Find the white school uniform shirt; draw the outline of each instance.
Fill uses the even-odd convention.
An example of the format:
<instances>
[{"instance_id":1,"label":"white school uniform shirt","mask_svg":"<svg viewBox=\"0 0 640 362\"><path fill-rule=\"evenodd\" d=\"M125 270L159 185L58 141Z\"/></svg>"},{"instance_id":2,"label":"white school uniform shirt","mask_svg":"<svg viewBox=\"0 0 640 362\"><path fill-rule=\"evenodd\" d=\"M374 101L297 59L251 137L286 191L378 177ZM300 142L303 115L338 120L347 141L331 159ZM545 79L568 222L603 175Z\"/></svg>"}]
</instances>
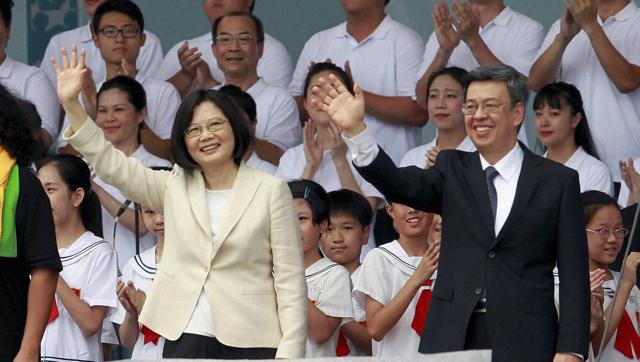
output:
<instances>
[{"instance_id":1,"label":"white school uniform shirt","mask_svg":"<svg viewBox=\"0 0 640 362\"><path fill-rule=\"evenodd\" d=\"M618 204L623 208L627 207L627 203L630 191L628 187L624 181L622 181L618 199ZM640 172L640 158L635 158L634 161L634 167L637 172Z\"/></svg>"},{"instance_id":2,"label":"white school uniform shirt","mask_svg":"<svg viewBox=\"0 0 640 362\"><path fill-rule=\"evenodd\" d=\"M628 94L624 94L618 91L603 69L585 32L581 30L567 46L562 58L556 80L573 84L581 91L585 110L589 117L589 127L598 152L602 160L608 167L614 181L620 181L619 160L640 157L640 88ZM630 1L628 5L603 23L598 15L597 20L612 44L625 59L636 66L640 66L640 11L634 1ZM551 45L560 30L560 20L557 20L551 27L540 49L538 57Z\"/></svg>"},{"instance_id":3,"label":"white school uniform shirt","mask_svg":"<svg viewBox=\"0 0 640 362\"><path fill-rule=\"evenodd\" d=\"M354 81L360 85L362 89L383 96L415 97L416 75L421 60L424 44L421 38L415 31L392 19L389 14L368 37L359 43L346 31L346 22L315 34L306 43L301 53L294 72L292 81L288 89L292 95L299 96L303 94L304 81L307 74L310 62L323 62L328 58L341 67L348 61ZM365 113L365 121L374 136L396 164L406 152L420 143L421 127L395 125Z\"/></svg>"},{"instance_id":4,"label":"white school uniform shirt","mask_svg":"<svg viewBox=\"0 0 640 362\"><path fill-rule=\"evenodd\" d=\"M358 323L366 323L366 315L364 307L364 301L361 294L356 295L353 291L358 282L362 269L360 265L351 275L352 291L352 295L351 295L354 314L353 320ZM349 348L350 352L348 356L367 356L367 353L359 349L352 341L345 337Z\"/></svg>"},{"instance_id":5,"label":"white school uniform shirt","mask_svg":"<svg viewBox=\"0 0 640 362\"><path fill-rule=\"evenodd\" d=\"M153 246L129 260L123 269L121 279L125 284L131 281L135 287L147 293L151 290L151 286L156 274L157 268L155 255L157 246ZM162 353L165 341L164 337L159 337L157 345L151 342L144 344L144 335L140 332L133 349L131 359L150 360L162 359ZM110 318L111 322L118 324L123 324L126 315L126 311L120 302L118 303L117 310Z\"/></svg>"},{"instance_id":6,"label":"white school uniform shirt","mask_svg":"<svg viewBox=\"0 0 640 362\"><path fill-rule=\"evenodd\" d=\"M126 262L136 254L135 243L135 234L122 225L118 225L116 230L115 247L117 253L119 270L123 270ZM130 157L140 161L144 166L149 167L159 166L164 167L171 167L171 164L166 160L157 157L148 152L141 144L138 148ZM106 240L113 242L112 238L115 218L102 206L102 216L103 234ZM121 204L125 203L126 198L118 189L106 183L98 177L93 180ZM148 233L139 239L139 249L142 251L150 248L156 244L152 234ZM130 204L128 208L133 209L133 204ZM140 226L143 222L141 216L140 218Z\"/></svg>"},{"instance_id":7,"label":"white school uniform shirt","mask_svg":"<svg viewBox=\"0 0 640 362\"><path fill-rule=\"evenodd\" d=\"M275 176L278 167L274 165L269 162L263 160L258 156L256 152L253 152L250 157L246 162L246 165L257 170L263 171L268 173Z\"/></svg>"},{"instance_id":8,"label":"white school uniform shirt","mask_svg":"<svg viewBox=\"0 0 640 362\"><path fill-rule=\"evenodd\" d=\"M56 81L56 75L50 59L55 58L58 64L62 64L61 48L65 48L69 52L73 44L77 44L78 49L85 49L86 55L86 65L91 69L93 78L96 83L106 78L106 66L98 48L94 44L89 22L89 24L54 35L50 40L39 68L44 72L55 89ZM151 76L155 75L162 62L163 53L160 40L155 34L145 30L146 39L144 45L140 48L140 52L136 61L136 68Z\"/></svg>"},{"instance_id":9,"label":"white school uniform shirt","mask_svg":"<svg viewBox=\"0 0 640 362\"><path fill-rule=\"evenodd\" d=\"M257 70L259 76L264 77L268 84L282 88L286 88L290 82L293 67L291 59L286 48L280 41L265 33L264 46L263 54L258 63ZM190 48L197 47L199 52L202 53L202 59L207 63L214 78L220 83L224 83L224 75L220 69L212 50L213 41L211 32L209 32L193 39L187 41ZM181 70L177 53L179 48L184 44L184 40L172 47L167 53L156 75L157 79L168 80Z\"/></svg>"},{"instance_id":10,"label":"white school uniform shirt","mask_svg":"<svg viewBox=\"0 0 640 362\"><path fill-rule=\"evenodd\" d=\"M326 315L331 317L342 318L340 326L352 320L354 316L351 295L351 281L349 273L345 268L327 258L322 258L310 266L305 270L305 275L307 286L307 296L313 302L316 307ZM321 344L317 344L308 337L306 344L306 351L305 358L330 357L335 357L339 331L338 327L333 335L325 342Z\"/></svg>"},{"instance_id":11,"label":"white school uniform shirt","mask_svg":"<svg viewBox=\"0 0 640 362\"><path fill-rule=\"evenodd\" d=\"M171 132L178 108L181 102L181 99L178 92L174 86L167 82L151 78L139 71L136 75L135 80L141 84L145 91L147 104L147 113L145 117L145 126L149 127L161 140L170 140ZM69 143L63 139L63 132L60 132L57 142L59 148ZM67 116L65 116L62 130L69 126L69 121ZM103 77L100 82L96 84L96 88L99 90L105 81Z\"/></svg>"},{"instance_id":12,"label":"white school uniform shirt","mask_svg":"<svg viewBox=\"0 0 640 362\"><path fill-rule=\"evenodd\" d=\"M580 192L595 190L603 192L613 197L614 196L613 187L613 182L609 170L605 164L589 154L580 146L573 154L563 165L577 171L579 175ZM548 158L547 152L545 152L544 157Z\"/></svg>"},{"instance_id":13,"label":"white school uniform shirt","mask_svg":"<svg viewBox=\"0 0 640 362\"><path fill-rule=\"evenodd\" d=\"M398 241L395 240L370 251L361 267L361 271L353 292L354 296L364 303L366 294L384 306L388 305L410 278L422 259L420 256L409 256ZM433 288L435 284L430 287L424 286L420 288L399 320L379 342L372 340L372 348L373 356L379 358L396 358L407 359L419 356L418 348L420 337L411 325L413 321L418 300L423 290ZM430 280L435 280L437 274L433 274Z\"/></svg>"},{"instance_id":14,"label":"white school uniform shirt","mask_svg":"<svg viewBox=\"0 0 640 362\"><path fill-rule=\"evenodd\" d=\"M117 279L117 269L115 249L108 243L88 231L83 234L70 246L64 249L59 249L63 269L59 274L71 288L79 289L80 298L90 307L96 306L117 307L117 299L115 291ZM51 361L103 361L103 357L100 339L100 331L86 338L56 293L55 301L60 316L48 324L41 342L41 359Z\"/></svg>"},{"instance_id":15,"label":"white school uniform shirt","mask_svg":"<svg viewBox=\"0 0 640 362\"><path fill-rule=\"evenodd\" d=\"M405 167L413 165L422 168L426 168L427 159L426 156L426 152L437 145L437 137L426 144L416 147L407 152L402 159L399 165L401 167ZM475 146L468 137L465 137L456 149L467 152L475 152L476 148Z\"/></svg>"},{"instance_id":16,"label":"white school uniform shirt","mask_svg":"<svg viewBox=\"0 0 640 362\"><path fill-rule=\"evenodd\" d=\"M55 89L49 82L44 73L39 69L14 60L7 56L0 66L0 83L6 87L13 95L33 103L42 121L41 127L47 131L54 141L58 134L58 129L60 109Z\"/></svg>"}]
</instances>

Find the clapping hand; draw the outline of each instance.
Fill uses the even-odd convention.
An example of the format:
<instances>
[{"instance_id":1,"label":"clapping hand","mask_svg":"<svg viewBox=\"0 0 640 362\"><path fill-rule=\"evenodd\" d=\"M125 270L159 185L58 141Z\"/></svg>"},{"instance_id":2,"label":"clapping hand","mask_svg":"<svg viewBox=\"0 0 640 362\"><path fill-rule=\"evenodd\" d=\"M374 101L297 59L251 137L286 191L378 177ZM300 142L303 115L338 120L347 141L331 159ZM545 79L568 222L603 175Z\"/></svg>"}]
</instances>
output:
<instances>
[{"instance_id":1,"label":"clapping hand","mask_svg":"<svg viewBox=\"0 0 640 362\"><path fill-rule=\"evenodd\" d=\"M640 252L631 252L627 257L624 267L624 272L623 279L621 283L624 283L632 288L636 284L637 272L638 265L640 264Z\"/></svg>"},{"instance_id":2,"label":"clapping hand","mask_svg":"<svg viewBox=\"0 0 640 362\"><path fill-rule=\"evenodd\" d=\"M146 295L144 291L135 288L134 284L130 281L126 284L121 281L119 281L116 287L116 292L121 303L127 312L134 316L138 316L141 312L143 307L146 300Z\"/></svg>"},{"instance_id":3,"label":"clapping hand","mask_svg":"<svg viewBox=\"0 0 640 362\"><path fill-rule=\"evenodd\" d=\"M448 52L452 51L460 43L460 36L453 26L453 19L449 12L448 6L442 2L438 2L434 4L432 17L435 30L435 34L441 49Z\"/></svg>"},{"instance_id":4,"label":"clapping hand","mask_svg":"<svg viewBox=\"0 0 640 362\"><path fill-rule=\"evenodd\" d=\"M348 137L352 137L363 131L366 127L364 123L365 106L364 95L358 84L354 84L354 94L350 93L342 82L335 76L335 75L330 74L328 79L323 77L319 78L320 85L312 87L312 92L317 98L312 100L312 104L328 114L332 120L345 132Z\"/></svg>"},{"instance_id":5,"label":"clapping hand","mask_svg":"<svg viewBox=\"0 0 640 362\"><path fill-rule=\"evenodd\" d=\"M567 7L565 8L560 24L560 33L564 38L567 42L572 40L581 30L580 25L577 24L573 16Z\"/></svg>"},{"instance_id":6,"label":"clapping hand","mask_svg":"<svg viewBox=\"0 0 640 362\"><path fill-rule=\"evenodd\" d=\"M434 167L432 166L436 163L436 159L441 150L441 148L437 146L435 146L428 150L427 150L425 155L426 159L426 168Z\"/></svg>"},{"instance_id":7,"label":"clapping hand","mask_svg":"<svg viewBox=\"0 0 640 362\"><path fill-rule=\"evenodd\" d=\"M628 188L630 195L630 204L632 204L640 202L640 174L636 170L634 165L634 161L631 157L626 161L620 161L619 163L621 174L622 179Z\"/></svg>"},{"instance_id":8,"label":"clapping hand","mask_svg":"<svg viewBox=\"0 0 640 362\"><path fill-rule=\"evenodd\" d=\"M311 169L314 174L321 163L323 158L323 150L318 144L317 140L315 136L316 128L313 120L309 119L304 125L303 134L303 147L305 156L307 161L307 164Z\"/></svg>"},{"instance_id":9,"label":"clapping hand","mask_svg":"<svg viewBox=\"0 0 640 362\"><path fill-rule=\"evenodd\" d=\"M182 72L187 75L192 79L196 78L196 71L198 66L204 62L202 58L202 54L197 47L189 48L188 42L185 41L181 47L177 51L177 53Z\"/></svg>"},{"instance_id":10,"label":"clapping hand","mask_svg":"<svg viewBox=\"0 0 640 362\"><path fill-rule=\"evenodd\" d=\"M434 272L437 270L440 251L440 241L434 241L427 249L414 273L418 279L418 282L421 284L430 279Z\"/></svg>"},{"instance_id":11,"label":"clapping hand","mask_svg":"<svg viewBox=\"0 0 640 362\"><path fill-rule=\"evenodd\" d=\"M62 65L61 67L53 57L51 61L55 70L57 79L57 94L63 106L67 103L74 101L78 102L78 96L83 89L87 78L91 75L85 65L85 52L83 48L78 56L77 46L75 44L72 46L71 57L68 56L66 49L62 48Z\"/></svg>"},{"instance_id":12,"label":"clapping hand","mask_svg":"<svg viewBox=\"0 0 640 362\"><path fill-rule=\"evenodd\" d=\"M598 25L597 21L598 9L598 5L596 0L563 0L566 9L568 10L579 27L586 30Z\"/></svg>"},{"instance_id":13,"label":"clapping hand","mask_svg":"<svg viewBox=\"0 0 640 362\"><path fill-rule=\"evenodd\" d=\"M467 43L475 38L479 36L480 22L479 12L476 6L468 4L466 1L458 0L454 0L452 5L455 16L455 22L457 33L461 39Z\"/></svg>"}]
</instances>

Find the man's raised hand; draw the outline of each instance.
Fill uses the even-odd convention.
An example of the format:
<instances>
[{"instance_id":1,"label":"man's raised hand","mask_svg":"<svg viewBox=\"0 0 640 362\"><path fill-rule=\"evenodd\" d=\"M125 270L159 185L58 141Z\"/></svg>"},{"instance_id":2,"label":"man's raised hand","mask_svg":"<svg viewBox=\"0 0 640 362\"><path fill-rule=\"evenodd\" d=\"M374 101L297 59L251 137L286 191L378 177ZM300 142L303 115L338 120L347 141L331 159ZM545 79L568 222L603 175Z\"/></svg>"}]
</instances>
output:
<instances>
[{"instance_id":1,"label":"man's raised hand","mask_svg":"<svg viewBox=\"0 0 640 362\"><path fill-rule=\"evenodd\" d=\"M364 122L365 108L364 94L357 84L354 85L354 94L351 94L342 82L335 76L335 75L330 74L328 79L323 77L319 78L320 85L312 87L312 92L317 98L311 101L323 111L327 113L331 118L345 133L349 137L353 137L362 132L366 127Z\"/></svg>"}]
</instances>

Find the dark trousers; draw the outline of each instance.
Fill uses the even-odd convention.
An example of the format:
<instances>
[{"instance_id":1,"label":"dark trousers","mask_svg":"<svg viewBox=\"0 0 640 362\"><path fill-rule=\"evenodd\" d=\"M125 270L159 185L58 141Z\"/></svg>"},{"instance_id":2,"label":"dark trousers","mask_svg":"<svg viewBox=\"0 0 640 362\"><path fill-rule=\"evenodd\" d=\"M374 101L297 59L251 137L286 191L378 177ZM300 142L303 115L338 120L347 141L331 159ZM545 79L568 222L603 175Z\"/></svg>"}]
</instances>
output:
<instances>
[{"instance_id":1,"label":"dark trousers","mask_svg":"<svg viewBox=\"0 0 640 362\"><path fill-rule=\"evenodd\" d=\"M228 346L221 343L215 338L202 336L193 334L184 333L175 341L166 340L163 351L163 358L179 358L202 359L274 359L276 354L276 348L241 348Z\"/></svg>"},{"instance_id":2,"label":"dark trousers","mask_svg":"<svg viewBox=\"0 0 640 362\"><path fill-rule=\"evenodd\" d=\"M464 350L492 349L488 330L487 317L486 313L479 313L473 312L468 325L465 340Z\"/></svg>"}]
</instances>

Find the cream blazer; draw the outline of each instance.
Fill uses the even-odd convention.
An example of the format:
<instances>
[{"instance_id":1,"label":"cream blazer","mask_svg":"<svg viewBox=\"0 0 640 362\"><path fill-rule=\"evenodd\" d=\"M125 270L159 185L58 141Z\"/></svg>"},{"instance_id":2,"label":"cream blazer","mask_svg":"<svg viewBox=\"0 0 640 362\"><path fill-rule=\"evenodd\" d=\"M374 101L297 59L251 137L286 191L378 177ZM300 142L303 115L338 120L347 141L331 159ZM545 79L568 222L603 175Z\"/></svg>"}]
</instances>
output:
<instances>
[{"instance_id":1,"label":"cream blazer","mask_svg":"<svg viewBox=\"0 0 640 362\"><path fill-rule=\"evenodd\" d=\"M77 150L87 158L101 179L119 189L128 198L165 215L165 243L162 260L140 316L140 322L169 340L175 340L182 334L195 308L200 292L204 286L213 311L216 337L221 343L236 347L262 347L277 348L276 358L303 358L305 354L305 341L307 337L306 312L306 286L304 278L303 257L298 225L291 194L285 182L275 177L248 167L242 162L235 180L218 236L212 237L205 194L204 179L199 171L188 171L176 165L172 171L155 171L145 168L137 160L128 158L106 141L102 132L90 118L74 135L68 129L64 136Z\"/></svg>"}]
</instances>

